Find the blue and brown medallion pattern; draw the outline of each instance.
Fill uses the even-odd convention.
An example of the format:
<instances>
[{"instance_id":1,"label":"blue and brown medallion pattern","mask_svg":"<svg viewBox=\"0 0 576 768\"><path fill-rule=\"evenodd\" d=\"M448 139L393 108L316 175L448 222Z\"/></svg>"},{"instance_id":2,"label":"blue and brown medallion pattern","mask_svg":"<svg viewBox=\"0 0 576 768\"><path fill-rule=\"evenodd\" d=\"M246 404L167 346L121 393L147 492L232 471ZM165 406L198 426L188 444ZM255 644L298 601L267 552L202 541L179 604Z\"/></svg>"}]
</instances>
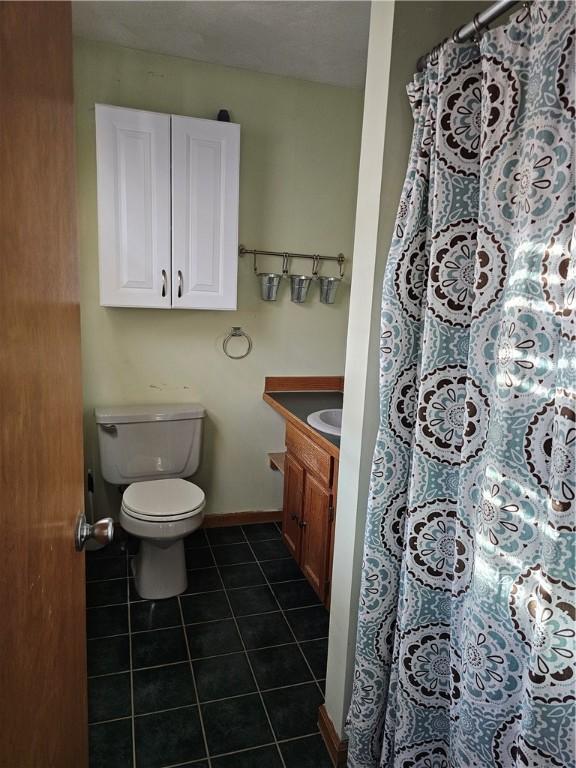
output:
<instances>
[{"instance_id":1,"label":"blue and brown medallion pattern","mask_svg":"<svg viewBox=\"0 0 576 768\"><path fill-rule=\"evenodd\" d=\"M480 44L444 45L437 62L416 77L408 89L415 124L409 160L384 280L380 345L381 418L371 477L352 702L348 720L349 768L567 768L574 764L576 705L576 304L576 103L574 3L537 0L515 11L508 22L484 33Z\"/></svg>"}]
</instances>

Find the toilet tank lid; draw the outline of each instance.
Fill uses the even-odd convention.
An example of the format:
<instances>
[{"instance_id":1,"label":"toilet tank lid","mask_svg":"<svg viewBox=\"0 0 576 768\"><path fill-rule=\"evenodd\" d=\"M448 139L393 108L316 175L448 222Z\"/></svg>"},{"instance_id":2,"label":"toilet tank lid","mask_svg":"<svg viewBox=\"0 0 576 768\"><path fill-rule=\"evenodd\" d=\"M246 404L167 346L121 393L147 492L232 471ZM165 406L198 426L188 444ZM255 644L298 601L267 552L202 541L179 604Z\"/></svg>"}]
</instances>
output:
<instances>
[{"instance_id":1,"label":"toilet tank lid","mask_svg":"<svg viewBox=\"0 0 576 768\"><path fill-rule=\"evenodd\" d=\"M199 403L187 403L185 404L155 404L137 405L105 406L94 408L96 422L100 424L110 424L167 421L197 419L205 417L205 408Z\"/></svg>"}]
</instances>

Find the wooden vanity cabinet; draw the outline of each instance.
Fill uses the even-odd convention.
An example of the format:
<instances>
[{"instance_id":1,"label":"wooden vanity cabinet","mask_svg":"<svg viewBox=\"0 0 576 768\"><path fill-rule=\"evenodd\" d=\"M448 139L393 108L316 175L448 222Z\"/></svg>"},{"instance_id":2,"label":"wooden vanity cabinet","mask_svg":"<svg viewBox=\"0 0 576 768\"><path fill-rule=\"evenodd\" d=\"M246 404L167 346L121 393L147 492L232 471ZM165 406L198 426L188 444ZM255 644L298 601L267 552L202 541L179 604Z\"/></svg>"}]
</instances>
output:
<instances>
[{"instance_id":1,"label":"wooden vanity cabinet","mask_svg":"<svg viewBox=\"0 0 576 768\"><path fill-rule=\"evenodd\" d=\"M321 600L328 606L330 595L330 582L332 562L332 546L337 470L337 460L293 425L287 423L286 438L286 453L284 469L283 540Z\"/></svg>"}]
</instances>

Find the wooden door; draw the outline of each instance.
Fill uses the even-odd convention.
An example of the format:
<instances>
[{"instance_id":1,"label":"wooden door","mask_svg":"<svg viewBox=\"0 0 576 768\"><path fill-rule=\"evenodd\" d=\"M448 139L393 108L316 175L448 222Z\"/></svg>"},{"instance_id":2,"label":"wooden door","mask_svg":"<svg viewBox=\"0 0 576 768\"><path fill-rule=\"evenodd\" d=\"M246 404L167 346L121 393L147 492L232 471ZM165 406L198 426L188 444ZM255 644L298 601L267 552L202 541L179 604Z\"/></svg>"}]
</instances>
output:
<instances>
[{"instance_id":1,"label":"wooden door","mask_svg":"<svg viewBox=\"0 0 576 768\"><path fill-rule=\"evenodd\" d=\"M303 502L304 471L300 464L288 452L285 457L284 470L284 492L283 515L283 539L292 556L298 561L300 555L301 525Z\"/></svg>"},{"instance_id":2,"label":"wooden door","mask_svg":"<svg viewBox=\"0 0 576 768\"><path fill-rule=\"evenodd\" d=\"M81 768L87 764L86 673L85 665L84 556L74 549L75 520L83 505L82 424L78 266L75 238L75 200L71 12L69 3L0 2L0 226L2 273L0 284L0 364L1 454L0 513L2 548L0 559L0 603L3 617L0 633L0 765L9 768Z\"/></svg>"},{"instance_id":3,"label":"wooden door","mask_svg":"<svg viewBox=\"0 0 576 768\"><path fill-rule=\"evenodd\" d=\"M96 137L100 288L100 305L107 306L171 308L170 115L96 104Z\"/></svg>"},{"instance_id":4,"label":"wooden door","mask_svg":"<svg viewBox=\"0 0 576 768\"><path fill-rule=\"evenodd\" d=\"M303 511L303 525L300 558L300 567L322 601L326 599L328 576L328 558L332 517L332 494L311 475L307 473L305 477Z\"/></svg>"},{"instance_id":5,"label":"wooden door","mask_svg":"<svg viewBox=\"0 0 576 768\"><path fill-rule=\"evenodd\" d=\"M177 308L235 310L237 305L238 227L240 141L240 126L236 124L172 115L172 305Z\"/></svg>"}]
</instances>

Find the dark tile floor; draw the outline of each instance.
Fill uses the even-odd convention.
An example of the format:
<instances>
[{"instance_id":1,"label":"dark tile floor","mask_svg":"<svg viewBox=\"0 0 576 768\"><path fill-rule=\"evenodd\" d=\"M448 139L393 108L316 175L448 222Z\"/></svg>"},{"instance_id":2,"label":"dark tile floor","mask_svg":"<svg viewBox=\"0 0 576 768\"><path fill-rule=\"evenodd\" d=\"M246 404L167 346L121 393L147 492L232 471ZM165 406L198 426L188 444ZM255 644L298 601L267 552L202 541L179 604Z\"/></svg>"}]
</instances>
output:
<instances>
[{"instance_id":1,"label":"dark tile floor","mask_svg":"<svg viewBox=\"0 0 576 768\"><path fill-rule=\"evenodd\" d=\"M144 601L136 594L129 567L135 541L120 543L87 555L87 604L90 746L90 768L165 768L174 766L202 768L332 768L317 727L317 710L323 699L327 647L328 615L282 542L278 525L270 523L198 531L185 542L189 581L185 595L164 601Z\"/></svg>"}]
</instances>

